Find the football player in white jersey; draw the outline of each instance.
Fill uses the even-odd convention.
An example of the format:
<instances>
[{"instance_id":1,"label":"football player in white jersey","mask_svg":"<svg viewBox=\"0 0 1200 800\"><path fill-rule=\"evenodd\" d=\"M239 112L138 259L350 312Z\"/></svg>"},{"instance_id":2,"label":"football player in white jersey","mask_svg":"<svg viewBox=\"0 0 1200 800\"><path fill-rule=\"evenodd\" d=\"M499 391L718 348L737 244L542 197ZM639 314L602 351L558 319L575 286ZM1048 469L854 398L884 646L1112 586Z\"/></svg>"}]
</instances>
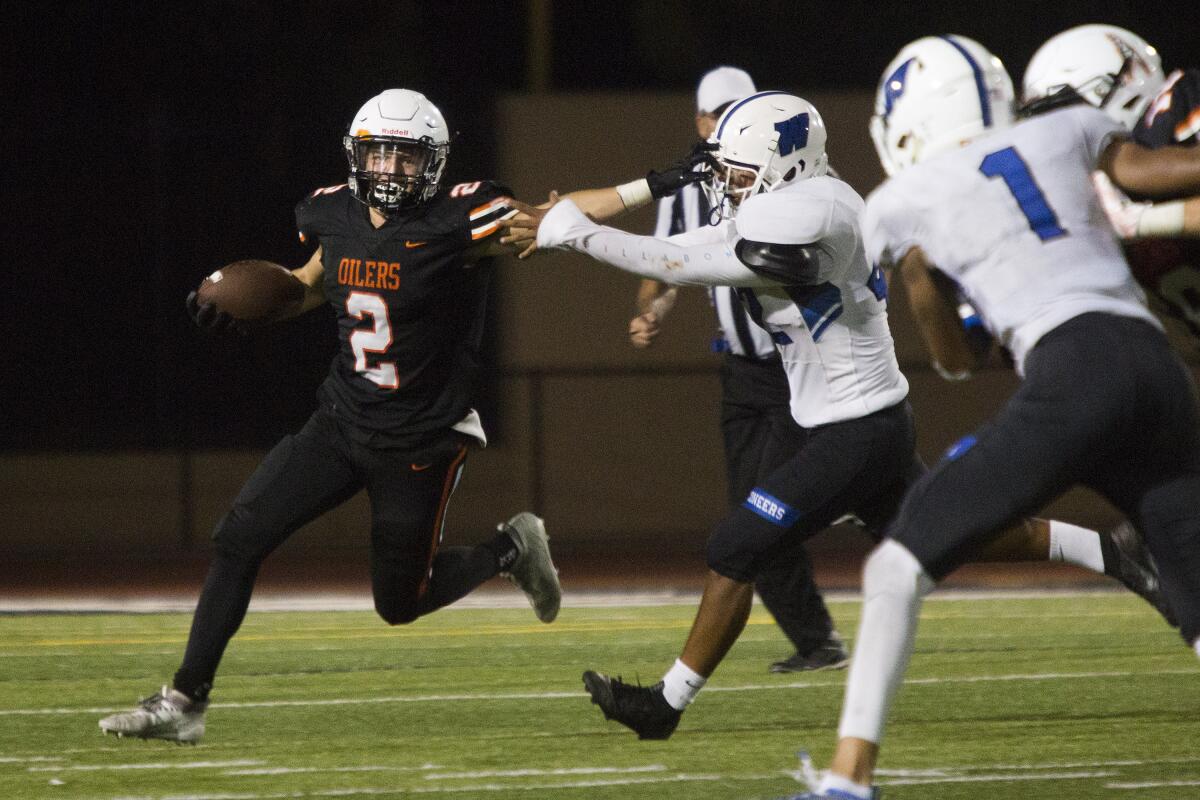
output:
<instances>
[{"instance_id":1,"label":"football player in white jersey","mask_svg":"<svg viewBox=\"0 0 1200 800\"><path fill-rule=\"evenodd\" d=\"M878 526L887 519L919 466L914 454L915 432L906 398L909 387L897 364L886 314L886 289L881 273L867 263L859 225L863 201L846 183L826 175L825 128L819 112L805 100L782 92L759 92L732 105L723 113L715 132L717 171L713 205L727 220L661 240L595 225L567 198L546 212L521 206L537 223L537 246L571 248L640 275L676 285L732 285L777 344L789 382L793 417L809 433L800 451L763 481L718 525L708 544L709 572L696 618L680 657L656 686L631 686L597 672L585 672L585 685L605 714L635 730L641 738L668 738L682 714L740 634L750 611L756 574L772 559L787 558L790 549L848 512ZM637 182L606 190L629 206L647 201L645 189Z\"/></svg>"},{"instance_id":2,"label":"football player in white jersey","mask_svg":"<svg viewBox=\"0 0 1200 800\"><path fill-rule=\"evenodd\" d=\"M1134 142L1153 148L1174 144L1200 146L1200 70L1192 68L1165 75L1158 52L1139 35L1113 25L1090 24L1074 27L1052 37L1038 49L1024 72L1022 113L1033 114L1084 101L1101 109L1130 130ZM1126 242L1126 254L1134 275L1158 302L1158 308L1184 322L1195 337L1200 338L1200 196L1152 203L1140 198L1134 200L1114 186L1105 173L1098 171L1092 175L1110 222Z\"/></svg>"},{"instance_id":3,"label":"football player in white jersey","mask_svg":"<svg viewBox=\"0 0 1200 800\"><path fill-rule=\"evenodd\" d=\"M994 419L955 445L912 489L864 569L864 605L831 769L806 798L868 798L887 712L912 651L920 603L933 586L1020 517L1036 510L1076 483L1093 488L1133 519L1160 567L1162 584L1187 644L1200 649L1200 417L1192 378L1170 347L1131 274L1090 185L1089 174L1098 166L1120 187L1150 196L1200 189L1200 161L1194 152L1173 148L1151 151L1128 141L1125 129L1096 108L1075 106L1011 125L1012 84L1000 62L978 43L961 36L925 37L905 47L883 73L871 131L890 179L869 197L863 226L873 262L897 268L906 285L920 330L934 358L950 370L967 367L969 353L956 311L956 287L974 304L991 333L1011 351L1024 383Z\"/></svg>"},{"instance_id":4,"label":"football player in white jersey","mask_svg":"<svg viewBox=\"0 0 1200 800\"><path fill-rule=\"evenodd\" d=\"M804 100L781 92L760 92L726 110L717 127L712 205L725 217L724 222L661 240L596 225L569 201L546 211L518 205L531 221L512 220L510 230L535 228L539 247L569 247L631 272L674 284L733 285L761 325L773 335L788 377L793 416L809 433L797 454L763 481L720 523L709 542L705 593L682 654L658 685L632 686L592 671L585 674L585 685L606 716L633 728L641 738L666 738L742 630L749 611L755 575L774 559L788 559L790 550L846 512L855 512L876 532L892 517L906 488L924 471L915 453L906 382L898 370L886 314L886 287L881 270L868 264L859 225L863 202L849 186L825 174L824 127L818 112ZM1055 523L1016 520L1010 534L980 555L985 560L1046 560ZM1110 559L1139 576L1124 582L1153 602L1158 580L1109 539L1089 567L1102 572ZM608 195L611 205L629 207L650 200L643 181L575 194L597 215L597 195ZM1079 539L1100 540L1095 532L1064 526Z\"/></svg>"}]
</instances>

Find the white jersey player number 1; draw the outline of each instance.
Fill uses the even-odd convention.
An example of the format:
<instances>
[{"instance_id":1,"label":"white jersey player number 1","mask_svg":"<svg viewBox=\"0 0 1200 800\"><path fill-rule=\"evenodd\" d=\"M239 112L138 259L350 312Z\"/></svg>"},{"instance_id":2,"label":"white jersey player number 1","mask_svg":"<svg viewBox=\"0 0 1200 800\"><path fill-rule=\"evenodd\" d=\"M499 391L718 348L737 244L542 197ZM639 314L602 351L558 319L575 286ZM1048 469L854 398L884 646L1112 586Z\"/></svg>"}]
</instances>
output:
<instances>
[{"instance_id":1,"label":"white jersey player number 1","mask_svg":"<svg viewBox=\"0 0 1200 800\"><path fill-rule=\"evenodd\" d=\"M1033 231L1044 241L1066 235L1067 231L1060 226L1057 217L1047 202L1043 193L1033 177L1025 161L1013 147L1007 147L1001 150L990 153L981 161L979 169L987 178L1000 177L1006 184Z\"/></svg>"}]
</instances>

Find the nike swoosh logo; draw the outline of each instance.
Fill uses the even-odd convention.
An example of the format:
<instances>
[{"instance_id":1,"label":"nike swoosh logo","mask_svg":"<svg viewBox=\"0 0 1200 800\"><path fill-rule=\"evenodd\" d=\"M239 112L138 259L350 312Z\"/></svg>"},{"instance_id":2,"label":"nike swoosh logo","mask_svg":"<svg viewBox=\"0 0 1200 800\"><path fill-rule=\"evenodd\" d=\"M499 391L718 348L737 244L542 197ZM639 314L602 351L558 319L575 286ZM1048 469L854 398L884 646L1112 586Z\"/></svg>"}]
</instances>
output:
<instances>
[{"instance_id":1,"label":"nike swoosh logo","mask_svg":"<svg viewBox=\"0 0 1200 800\"><path fill-rule=\"evenodd\" d=\"M411 463L410 467L412 471L417 472L423 471L429 468L432 464L432 463L421 465L415 463Z\"/></svg>"},{"instance_id":2,"label":"nike swoosh logo","mask_svg":"<svg viewBox=\"0 0 1200 800\"><path fill-rule=\"evenodd\" d=\"M410 249L421 247L426 245L429 243L426 241L419 241L415 242L410 240L405 240L405 248Z\"/></svg>"}]
</instances>

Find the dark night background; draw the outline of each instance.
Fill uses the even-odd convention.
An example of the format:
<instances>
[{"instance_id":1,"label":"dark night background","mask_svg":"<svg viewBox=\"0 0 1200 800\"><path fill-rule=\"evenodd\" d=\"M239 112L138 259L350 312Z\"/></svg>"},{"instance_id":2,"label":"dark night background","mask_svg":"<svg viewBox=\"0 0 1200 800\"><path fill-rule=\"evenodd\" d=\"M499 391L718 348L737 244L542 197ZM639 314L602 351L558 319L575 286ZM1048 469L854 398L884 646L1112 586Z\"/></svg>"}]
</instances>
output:
<instances>
[{"instance_id":1,"label":"dark night background","mask_svg":"<svg viewBox=\"0 0 1200 800\"><path fill-rule=\"evenodd\" d=\"M0 393L0 449L13 450L264 446L306 419L334 346L328 311L317 312L241 341L210 341L198 336L183 312L183 296L214 268L239 258L258 257L296 266L308 255L294 234L292 208L307 191L346 179L340 138L352 112L367 98L390 85L420 89L439 105L456 132L447 180L493 177L492 110L495 97L530 87L529 2L257 2L138 4L90 2L6 4L2 29L4 180L3 378ZM916 4L912 3L664 2L551 3L549 92L692 90L697 75L716 63L736 63L749 69L761 83L822 89L873 88L884 65L905 42L924 34L955 32L977 38L1004 59L1018 84L1023 65L1043 39L1080 22L1108 22L1133 29L1159 48L1166 68L1200 63L1194 4L1101 2Z\"/></svg>"}]
</instances>

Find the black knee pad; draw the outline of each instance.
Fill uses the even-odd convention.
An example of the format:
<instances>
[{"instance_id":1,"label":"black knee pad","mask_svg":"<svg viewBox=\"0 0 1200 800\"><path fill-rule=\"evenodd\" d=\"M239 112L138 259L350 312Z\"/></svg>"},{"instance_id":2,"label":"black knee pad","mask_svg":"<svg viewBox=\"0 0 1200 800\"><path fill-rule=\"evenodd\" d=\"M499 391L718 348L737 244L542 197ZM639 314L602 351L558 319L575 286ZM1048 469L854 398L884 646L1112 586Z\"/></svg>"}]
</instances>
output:
<instances>
[{"instance_id":1,"label":"black knee pad","mask_svg":"<svg viewBox=\"0 0 1200 800\"><path fill-rule=\"evenodd\" d=\"M375 597L374 602L376 613L389 625L405 625L416 621L421 615L419 608L416 603L406 602L394 596L388 597Z\"/></svg>"},{"instance_id":2,"label":"black knee pad","mask_svg":"<svg viewBox=\"0 0 1200 800\"><path fill-rule=\"evenodd\" d=\"M268 539L259 526L255 525L251 516L244 507L235 504L221 519L213 530L212 538L216 551L226 557L242 561L261 561L272 549Z\"/></svg>"},{"instance_id":3,"label":"black knee pad","mask_svg":"<svg viewBox=\"0 0 1200 800\"><path fill-rule=\"evenodd\" d=\"M748 583L753 582L758 571L756 565L761 553L753 545L755 538L747 536L745 525L746 521L736 510L718 525L708 540L706 550L706 563L709 568L718 574L736 581Z\"/></svg>"}]
</instances>

